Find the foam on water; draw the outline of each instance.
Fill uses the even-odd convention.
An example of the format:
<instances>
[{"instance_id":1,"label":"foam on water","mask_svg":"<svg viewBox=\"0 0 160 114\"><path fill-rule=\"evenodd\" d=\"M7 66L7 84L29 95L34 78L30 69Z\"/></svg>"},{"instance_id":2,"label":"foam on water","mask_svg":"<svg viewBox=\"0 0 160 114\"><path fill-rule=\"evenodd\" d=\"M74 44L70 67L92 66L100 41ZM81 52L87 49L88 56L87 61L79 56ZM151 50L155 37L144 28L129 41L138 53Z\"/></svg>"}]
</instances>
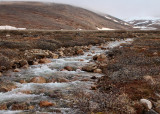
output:
<instances>
[{"instance_id":1,"label":"foam on water","mask_svg":"<svg viewBox=\"0 0 160 114\"><path fill-rule=\"evenodd\" d=\"M16 111L6 110L2 110L1 109L0 114L18 114L22 112L23 111Z\"/></svg>"},{"instance_id":2,"label":"foam on water","mask_svg":"<svg viewBox=\"0 0 160 114\"><path fill-rule=\"evenodd\" d=\"M38 97L41 95L29 94L25 94L20 92L29 90L34 91L38 89L38 88L49 89L53 89L51 90L57 89L61 89L69 86L70 85L74 84L76 82L72 82L70 83L41 83L43 84L35 83L29 83L23 84L17 83L18 88L14 89L11 91L4 93L0 93L0 102L8 101L15 100L13 101L27 100L32 99L36 97Z\"/></svg>"},{"instance_id":3,"label":"foam on water","mask_svg":"<svg viewBox=\"0 0 160 114\"><path fill-rule=\"evenodd\" d=\"M43 75L48 74L49 74L53 73L57 71L56 69L51 69L48 64L44 65L38 65L37 67L33 68L31 67L29 70L29 72L33 74L38 75L45 74Z\"/></svg>"},{"instance_id":4,"label":"foam on water","mask_svg":"<svg viewBox=\"0 0 160 114\"><path fill-rule=\"evenodd\" d=\"M31 83L21 84L17 83L17 85L19 88L12 90L14 91L11 91L15 93L16 91L23 90L35 90L38 88L36 87L50 88L54 89L61 88L65 87L69 85L69 83L41 83L43 84L37 83Z\"/></svg>"},{"instance_id":5,"label":"foam on water","mask_svg":"<svg viewBox=\"0 0 160 114\"><path fill-rule=\"evenodd\" d=\"M132 39L128 39L124 40L116 41L109 43L107 47L112 48L120 46L123 42L124 43L128 44L132 42L134 40Z\"/></svg>"},{"instance_id":6,"label":"foam on water","mask_svg":"<svg viewBox=\"0 0 160 114\"><path fill-rule=\"evenodd\" d=\"M19 101L23 99L23 100L26 99L31 99L38 96L39 95L36 95L32 94L33 95L28 94L24 94L19 92L17 93L8 92L6 93L0 93L0 102L9 101L14 100L15 101Z\"/></svg>"}]
</instances>

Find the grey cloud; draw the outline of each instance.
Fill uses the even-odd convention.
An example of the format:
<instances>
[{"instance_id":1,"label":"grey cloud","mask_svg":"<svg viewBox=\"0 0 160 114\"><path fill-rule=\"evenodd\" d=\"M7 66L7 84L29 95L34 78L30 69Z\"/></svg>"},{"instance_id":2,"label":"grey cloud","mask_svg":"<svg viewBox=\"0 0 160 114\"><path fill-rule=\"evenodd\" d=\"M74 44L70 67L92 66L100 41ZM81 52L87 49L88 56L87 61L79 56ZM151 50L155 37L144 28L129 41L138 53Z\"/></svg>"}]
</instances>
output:
<instances>
[{"instance_id":1,"label":"grey cloud","mask_svg":"<svg viewBox=\"0 0 160 114\"><path fill-rule=\"evenodd\" d=\"M126 19L143 18L160 18L160 9L159 4L160 6L160 0L45 0L45 1L49 2L53 2L64 3L74 5L96 11L112 15L122 19ZM24 1L43 1L44 3L44 0L23 0ZM7 0L2 0L5 1L9 1Z\"/></svg>"}]
</instances>

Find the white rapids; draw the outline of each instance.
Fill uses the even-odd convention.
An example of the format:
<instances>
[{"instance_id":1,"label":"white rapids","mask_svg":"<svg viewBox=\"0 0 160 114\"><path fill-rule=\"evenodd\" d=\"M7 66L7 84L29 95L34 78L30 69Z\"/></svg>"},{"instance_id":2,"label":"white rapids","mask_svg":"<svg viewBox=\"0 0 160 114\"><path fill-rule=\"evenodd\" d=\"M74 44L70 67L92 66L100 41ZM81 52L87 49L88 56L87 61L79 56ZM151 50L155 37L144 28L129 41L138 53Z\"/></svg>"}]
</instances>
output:
<instances>
[{"instance_id":1,"label":"white rapids","mask_svg":"<svg viewBox=\"0 0 160 114\"><path fill-rule=\"evenodd\" d=\"M61 83L44 83L40 84L34 83L29 83L19 84L21 83L15 81L16 84L18 88L14 89L13 90L8 92L0 93L0 105L1 103L12 102L31 102L36 103L40 101L41 100L47 100L52 102L56 102L57 106L56 108L60 109L64 109L71 110L69 107L65 107L61 104L66 104L67 102L71 102L64 98L66 98L73 95L74 91L76 91L82 89L87 92L91 92L90 88L93 83L94 85L94 81L81 81L82 79L89 78L89 79L93 76L100 77L104 75L102 74L85 72L80 70L81 67L89 63L92 59L94 55L100 54L105 52L112 48L119 46L123 43L130 43L134 40L132 39L127 39L123 40L113 41L105 44L104 46L107 50L101 50L98 46L94 46L91 48L89 52L85 52L85 54L81 56L61 58L57 59L51 59L52 62L48 64L35 65L31 66L26 70L22 69L21 72L16 73L11 72L12 75L14 80L19 79L30 79L31 77L40 76L44 77L47 79L51 77L64 77L70 80L69 82ZM1 112L0 110L0 114L20 114L24 111L16 111L8 110L6 111L2 110ZM49 98L47 95L51 93L50 97L51 96L53 92L54 93L62 94L63 98ZM66 66L70 66L78 70L75 71L59 71ZM21 91L30 91L33 93L29 94L26 94ZM41 110L36 110L37 112L40 111L41 113ZM80 61L80 59L82 59L85 61ZM91 53L94 51L96 53ZM92 56L87 56L89 54Z\"/></svg>"}]
</instances>

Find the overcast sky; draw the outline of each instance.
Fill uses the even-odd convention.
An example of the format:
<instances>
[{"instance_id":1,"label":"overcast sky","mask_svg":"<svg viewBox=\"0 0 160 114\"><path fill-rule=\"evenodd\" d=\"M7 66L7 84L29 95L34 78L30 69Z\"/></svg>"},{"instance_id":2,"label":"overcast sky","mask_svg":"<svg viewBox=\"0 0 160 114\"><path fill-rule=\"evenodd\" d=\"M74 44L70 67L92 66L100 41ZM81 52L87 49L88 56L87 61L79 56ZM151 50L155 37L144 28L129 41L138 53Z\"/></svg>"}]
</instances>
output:
<instances>
[{"instance_id":1,"label":"overcast sky","mask_svg":"<svg viewBox=\"0 0 160 114\"><path fill-rule=\"evenodd\" d=\"M113 16L117 17L121 19L127 19L144 18L160 18L160 0L24 0L22 1L43 1L56 2L61 3L70 4L86 8L104 13L109 14ZM9 1L7 0L0 0L1 1ZM20 0L21 2L22 0Z\"/></svg>"}]
</instances>

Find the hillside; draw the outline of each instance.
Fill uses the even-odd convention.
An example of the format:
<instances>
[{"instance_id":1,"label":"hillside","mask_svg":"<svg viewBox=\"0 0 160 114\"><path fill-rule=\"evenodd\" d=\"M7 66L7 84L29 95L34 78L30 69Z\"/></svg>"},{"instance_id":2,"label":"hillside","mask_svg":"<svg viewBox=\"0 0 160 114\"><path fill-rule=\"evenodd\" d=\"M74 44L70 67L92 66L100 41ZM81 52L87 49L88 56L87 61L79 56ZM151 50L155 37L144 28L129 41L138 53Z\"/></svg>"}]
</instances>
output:
<instances>
[{"instance_id":1,"label":"hillside","mask_svg":"<svg viewBox=\"0 0 160 114\"><path fill-rule=\"evenodd\" d=\"M118 19L108 15L104 16L87 10L82 8L72 6L68 5L52 3L48 3L30 2L0 2L0 26L4 26L7 25L21 28L34 29L53 29L60 30L64 29L69 30L79 30L83 29L90 30L104 30L123 29L132 29L132 26L129 25L122 21Z\"/></svg>"},{"instance_id":2,"label":"hillside","mask_svg":"<svg viewBox=\"0 0 160 114\"><path fill-rule=\"evenodd\" d=\"M160 19L155 19L157 20L135 20L129 21L130 24L136 26L133 28L140 28L142 30L160 30Z\"/></svg>"}]
</instances>

